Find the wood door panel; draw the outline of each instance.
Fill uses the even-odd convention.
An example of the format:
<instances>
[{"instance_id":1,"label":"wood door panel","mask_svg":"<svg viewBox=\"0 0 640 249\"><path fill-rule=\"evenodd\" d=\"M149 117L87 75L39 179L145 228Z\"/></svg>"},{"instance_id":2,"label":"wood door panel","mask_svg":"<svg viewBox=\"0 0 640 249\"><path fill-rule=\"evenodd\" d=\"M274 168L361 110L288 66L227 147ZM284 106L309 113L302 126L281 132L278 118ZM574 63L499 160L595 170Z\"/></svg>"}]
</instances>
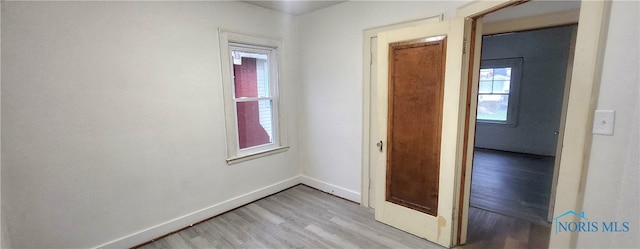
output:
<instances>
[{"instance_id":1,"label":"wood door panel","mask_svg":"<svg viewBox=\"0 0 640 249\"><path fill-rule=\"evenodd\" d=\"M440 150L444 85L444 72L446 48L446 39L426 42L423 40L389 44L389 98L387 180L386 200L433 216L437 216L440 157Z\"/></svg>"}]
</instances>

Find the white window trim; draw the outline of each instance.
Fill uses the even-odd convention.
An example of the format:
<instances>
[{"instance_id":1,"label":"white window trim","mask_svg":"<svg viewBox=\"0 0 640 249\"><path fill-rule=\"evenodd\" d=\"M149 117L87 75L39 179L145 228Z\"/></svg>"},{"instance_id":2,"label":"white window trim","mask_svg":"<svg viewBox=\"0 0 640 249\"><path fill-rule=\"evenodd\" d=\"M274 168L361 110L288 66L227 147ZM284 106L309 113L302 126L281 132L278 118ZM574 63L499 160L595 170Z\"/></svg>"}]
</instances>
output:
<instances>
[{"instance_id":1,"label":"white window trim","mask_svg":"<svg viewBox=\"0 0 640 249\"><path fill-rule=\"evenodd\" d=\"M493 59L482 60L481 63L480 69L510 67L512 71L511 72L510 87L509 100L507 114L507 120L505 121L489 120L477 119L477 124L498 125L517 126L518 122L520 87L522 80L523 58L519 57L515 58Z\"/></svg>"},{"instance_id":2,"label":"white window trim","mask_svg":"<svg viewBox=\"0 0 640 249\"><path fill-rule=\"evenodd\" d=\"M227 162L229 165L238 163L287 151L289 147L286 141L286 137L283 132L282 125L284 118L279 110L282 102L278 87L280 85L279 76L282 72L283 48L282 41L278 39L244 34L238 33L221 28L219 30L219 39L222 74L225 114L225 119L227 150ZM235 92L232 69L231 46L244 48L251 50L263 48L267 48L271 49L270 56L276 60L270 60L270 92L272 102L273 130L274 134L273 143L243 149L239 149L236 102L234 91Z\"/></svg>"}]
</instances>

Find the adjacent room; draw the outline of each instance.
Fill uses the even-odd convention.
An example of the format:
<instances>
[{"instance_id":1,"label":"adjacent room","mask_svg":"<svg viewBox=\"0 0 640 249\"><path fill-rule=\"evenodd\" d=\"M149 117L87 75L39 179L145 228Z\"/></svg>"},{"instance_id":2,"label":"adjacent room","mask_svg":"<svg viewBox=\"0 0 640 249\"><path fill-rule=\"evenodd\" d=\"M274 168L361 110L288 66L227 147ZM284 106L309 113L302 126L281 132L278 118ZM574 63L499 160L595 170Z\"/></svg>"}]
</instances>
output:
<instances>
[{"instance_id":1,"label":"adjacent room","mask_svg":"<svg viewBox=\"0 0 640 249\"><path fill-rule=\"evenodd\" d=\"M572 63L576 23L570 23L566 25L511 32L489 33L483 36L475 136L470 207L469 244L487 247L498 247L507 240L520 242L510 244L516 247L538 247L548 243L553 215L552 186L554 179L554 168L559 165L558 141L562 141L563 118L569 89L570 75L567 70ZM531 8L531 2L513 8L508 8L485 16L486 26L496 25L504 16L524 8ZM556 16L579 10L579 1L568 5L555 5L551 14ZM510 230L491 229L482 223L515 224ZM524 232L524 236L517 235Z\"/></svg>"},{"instance_id":2,"label":"adjacent room","mask_svg":"<svg viewBox=\"0 0 640 249\"><path fill-rule=\"evenodd\" d=\"M449 248L467 243L467 248L562 245L568 247L633 247L639 245L639 140L639 3L629 1L556 3L543 1L502 1L115 1L0 1L0 169L1 248L303 248ZM420 133L443 147L417 148L402 147L374 134L388 119L376 119L377 107L388 101L378 84L394 77L376 77L388 73L389 53L375 54L390 48L419 48L437 63L411 69L393 61L395 67L409 75L424 69L447 76L432 91L442 91L435 101L405 87L404 92L441 105L415 107L443 116L431 126L438 134ZM501 17L484 16L488 31L489 24L574 10L581 23L527 31L484 34L477 72L479 76L473 166L463 171L463 140L471 131L464 129L464 108L477 105L465 102L466 84L461 75L473 68L470 31L469 13L495 13L504 7ZM384 193L387 149L390 145L405 155L427 153L438 174L404 173L409 178L417 175L439 189L412 189L428 207L397 200L397 205L387 203L392 196ZM553 218L570 209L596 221L629 222L629 232L553 234ZM534 243L522 233L493 240L487 230L511 231L514 225L491 222L491 214L525 220L528 233L547 238ZM565 89L569 65L592 69L579 72L584 80ZM571 61L572 40L577 40L575 55L593 55L593 59ZM595 112L614 113L615 124L599 122L611 120ZM593 119L597 127L611 125L613 132L592 130ZM553 196L554 175L560 179L558 197ZM402 40L399 36L413 37L424 31L428 36ZM465 174L471 177L470 188L465 190ZM563 129L581 134L563 137ZM400 179L409 189L419 185ZM409 225L424 220L425 228ZM563 140L569 149L558 153ZM405 131L404 139L418 137ZM529 4L527 12L517 9Z\"/></svg>"}]
</instances>

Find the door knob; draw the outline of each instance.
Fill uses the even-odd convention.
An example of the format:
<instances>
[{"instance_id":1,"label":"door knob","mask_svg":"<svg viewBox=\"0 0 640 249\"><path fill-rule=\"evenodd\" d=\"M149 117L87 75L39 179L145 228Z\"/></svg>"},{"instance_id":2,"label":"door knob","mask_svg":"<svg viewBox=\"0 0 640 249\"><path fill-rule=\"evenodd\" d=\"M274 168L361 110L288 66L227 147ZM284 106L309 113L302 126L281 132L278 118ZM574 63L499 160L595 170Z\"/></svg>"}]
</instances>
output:
<instances>
[{"instance_id":1,"label":"door knob","mask_svg":"<svg viewBox=\"0 0 640 249\"><path fill-rule=\"evenodd\" d=\"M379 148L380 152L384 151L383 150L383 143L384 142L380 141L376 144Z\"/></svg>"}]
</instances>

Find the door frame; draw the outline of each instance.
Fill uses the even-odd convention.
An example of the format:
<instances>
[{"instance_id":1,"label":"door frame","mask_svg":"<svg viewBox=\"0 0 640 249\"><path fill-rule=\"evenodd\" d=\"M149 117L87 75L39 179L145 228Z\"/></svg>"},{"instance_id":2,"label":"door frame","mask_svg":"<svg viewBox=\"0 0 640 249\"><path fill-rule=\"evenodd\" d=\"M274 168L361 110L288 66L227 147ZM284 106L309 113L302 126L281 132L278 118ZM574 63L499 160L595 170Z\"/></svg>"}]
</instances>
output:
<instances>
[{"instance_id":1,"label":"door frame","mask_svg":"<svg viewBox=\"0 0 640 249\"><path fill-rule=\"evenodd\" d=\"M472 41L471 47L480 43L483 36L504 33L524 31L568 25L573 25L578 23L579 19L579 10L568 10L570 11L557 12L492 22L483 22L482 17L476 19L477 22L473 24L479 32L471 35L476 38ZM480 52L480 48L472 49L473 56L471 57L478 60L474 62L474 67L469 76L470 81L468 88L472 90L468 92L467 100L469 104L468 122L466 128L468 140L465 140L466 148L464 152L463 163L465 161L463 177L471 175L473 162L473 152L475 141L475 131L476 115L478 76L475 72L479 72ZM554 174L552 186L552 192L550 205L554 205L557 177L559 170L562 146L568 101L572 66L576 31L575 28L572 32L571 51L569 56L566 78L564 83L564 93L562 103L562 107L556 153L556 160L554 164ZM468 214L469 203L468 200L461 200L465 205L459 209L459 215L458 226L462 227L457 240L458 244L462 244L466 243L468 216L462 214ZM461 192L460 196L465 198L470 195L470 182L464 189L464 194ZM552 218L553 210L550 210L548 216Z\"/></svg>"},{"instance_id":2,"label":"door frame","mask_svg":"<svg viewBox=\"0 0 640 249\"><path fill-rule=\"evenodd\" d=\"M561 155L556 194L554 216L569 210L581 210L588 162L592 139L591 128L600 82L603 54L611 3L603 1L582 1L579 16L575 48L574 62L572 68L571 88L568 101L565 125L565 133L562 139L563 146ZM577 240L577 234L570 233L555 235L551 235L549 247L575 247ZM466 238L461 235L466 235L466 224L462 223L458 228L462 243ZM469 194L464 192L460 199L466 202L461 207L468 206ZM462 166L466 175L470 175L470 167L465 167L471 162L465 161ZM465 135L469 143L474 143L473 138L467 129ZM470 179L467 177L460 189L467 188L470 184ZM477 103L467 100L471 110L475 110ZM487 12L479 15L466 17L474 19L484 16ZM459 220L468 218L468 213L462 213ZM472 151L467 151L464 158L472 158L468 156ZM467 120L471 115L467 113ZM462 11L458 13L470 13ZM475 44L479 49L479 44Z\"/></svg>"},{"instance_id":3,"label":"door frame","mask_svg":"<svg viewBox=\"0 0 640 249\"><path fill-rule=\"evenodd\" d=\"M606 42L611 2L607 1L582 1L580 11L575 47L574 61L572 71L571 86L567 108L565 128L555 202L554 217L568 210L582 210L589 154L591 150L593 117L598 98L602 68L604 48ZM578 233L566 233L550 236L550 247L575 247L577 243Z\"/></svg>"},{"instance_id":4,"label":"door frame","mask_svg":"<svg viewBox=\"0 0 640 249\"><path fill-rule=\"evenodd\" d=\"M572 31L569 55L564 88L564 93L558 133L558 138L557 142L556 149L554 164L554 169L552 181L552 186L549 205L549 209L547 217L548 221L552 221L554 213L555 207L555 200L557 189L557 185L559 173L561 158L562 154L563 140L565 132L566 119L572 74L572 70L574 61L576 37L577 33L577 26Z\"/></svg>"},{"instance_id":5,"label":"door frame","mask_svg":"<svg viewBox=\"0 0 640 249\"><path fill-rule=\"evenodd\" d=\"M597 102L604 48L611 5L609 1L582 1L581 4L575 48L575 56L572 70L573 74L569 96L564 136L555 202L555 215L568 210L581 210L584 196L584 187L586 183L586 173L592 138L591 131L595 106ZM363 63L363 103L362 186L361 193L363 206L369 206L369 169L371 148L375 145L369 137L371 101L370 75L369 66L371 57L369 44L371 37L366 30L363 39L363 51L365 59ZM462 17L470 21L505 7L519 4L526 1L512 0L490 1L481 1L477 0L457 8L456 17ZM464 210L465 199L467 206L469 197L467 192L463 191L470 183L470 177L462 178L471 168L467 167L469 150L462 154L463 148L469 144L461 142L458 146L460 163L456 178L458 188L456 192L458 202L454 205L463 210L458 219L469 217ZM565 233L551 236L549 247L575 247L577 240L577 233ZM466 225L455 222L454 232L456 237L466 235ZM466 103L460 103L469 109L475 110L477 104L465 98L460 99ZM469 60L461 73L468 74L470 68L474 68L474 60ZM471 96L466 92L468 84L462 84L461 91L462 96ZM469 115L461 109L459 114L468 123ZM469 143L469 129L463 129L463 136ZM472 31L470 27L466 32L469 36ZM481 44L475 43L476 48Z\"/></svg>"}]
</instances>

